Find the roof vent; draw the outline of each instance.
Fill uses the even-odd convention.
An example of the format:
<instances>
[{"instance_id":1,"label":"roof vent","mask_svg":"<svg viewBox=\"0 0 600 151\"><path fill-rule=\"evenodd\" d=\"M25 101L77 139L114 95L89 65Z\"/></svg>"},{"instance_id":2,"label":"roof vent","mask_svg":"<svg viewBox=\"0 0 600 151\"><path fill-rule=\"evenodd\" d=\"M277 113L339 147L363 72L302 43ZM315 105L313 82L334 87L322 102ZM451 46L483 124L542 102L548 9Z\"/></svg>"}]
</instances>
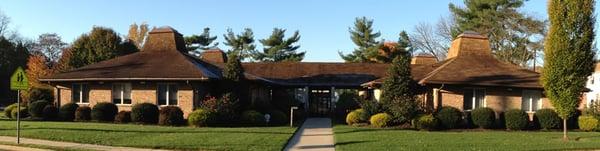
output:
<instances>
[{"instance_id":1,"label":"roof vent","mask_svg":"<svg viewBox=\"0 0 600 151\"><path fill-rule=\"evenodd\" d=\"M164 27L155 28L151 31L148 34L147 40L146 41L142 49L142 51L179 51L184 52L186 51L185 44L184 40L181 34L179 33L174 29L168 26L162 26Z\"/></svg>"},{"instance_id":2,"label":"roof vent","mask_svg":"<svg viewBox=\"0 0 600 151\"><path fill-rule=\"evenodd\" d=\"M432 55L416 55L418 56L414 56L411 61L411 64L433 64L437 63L437 59Z\"/></svg>"},{"instance_id":3,"label":"roof vent","mask_svg":"<svg viewBox=\"0 0 600 151\"><path fill-rule=\"evenodd\" d=\"M447 59L456 57L461 56L476 56L491 55L491 50L488 38L476 32L470 31L466 31L461 34L453 41L451 46L448 52Z\"/></svg>"},{"instance_id":4,"label":"roof vent","mask_svg":"<svg viewBox=\"0 0 600 151\"><path fill-rule=\"evenodd\" d=\"M218 49L205 50L207 51L202 52L201 58L206 61L216 63L223 63L227 62L227 57L226 53L221 50L217 48Z\"/></svg>"}]
</instances>

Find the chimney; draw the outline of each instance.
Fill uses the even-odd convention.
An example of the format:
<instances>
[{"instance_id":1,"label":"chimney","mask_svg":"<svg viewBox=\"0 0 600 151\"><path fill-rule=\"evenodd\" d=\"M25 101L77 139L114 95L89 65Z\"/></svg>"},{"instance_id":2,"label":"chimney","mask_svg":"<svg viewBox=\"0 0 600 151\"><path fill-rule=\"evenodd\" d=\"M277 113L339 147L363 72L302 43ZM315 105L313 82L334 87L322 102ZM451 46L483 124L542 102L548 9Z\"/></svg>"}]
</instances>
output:
<instances>
[{"instance_id":1,"label":"chimney","mask_svg":"<svg viewBox=\"0 0 600 151\"><path fill-rule=\"evenodd\" d=\"M425 64L425 65L429 64L433 64L437 63L437 59L432 55L416 55L418 56L414 56L411 60L411 64Z\"/></svg>"},{"instance_id":2,"label":"chimney","mask_svg":"<svg viewBox=\"0 0 600 151\"><path fill-rule=\"evenodd\" d=\"M460 56L491 56L491 50L489 42L487 37L480 34L476 32L470 31L465 31L465 32L461 34L453 41L451 46L448 52L447 59L448 59Z\"/></svg>"},{"instance_id":3,"label":"chimney","mask_svg":"<svg viewBox=\"0 0 600 151\"><path fill-rule=\"evenodd\" d=\"M207 51L202 52L201 59L205 60L206 61L216 63L223 63L227 62L227 56L225 52L223 51L217 48L218 49L205 50Z\"/></svg>"},{"instance_id":4,"label":"chimney","mask_svg":"<svg viewBox=\"0 0 600 151\"><path fill-rule=\"evenodd\" d=\"M181 34L179 33L174 29L168 26L162 26L164 27L155 28L151 31L148 34L148 36L144 45L142 49L142 51L179 51L184 52L186 51L185 44L184 40Z\"/></svg>"}]
</instances>

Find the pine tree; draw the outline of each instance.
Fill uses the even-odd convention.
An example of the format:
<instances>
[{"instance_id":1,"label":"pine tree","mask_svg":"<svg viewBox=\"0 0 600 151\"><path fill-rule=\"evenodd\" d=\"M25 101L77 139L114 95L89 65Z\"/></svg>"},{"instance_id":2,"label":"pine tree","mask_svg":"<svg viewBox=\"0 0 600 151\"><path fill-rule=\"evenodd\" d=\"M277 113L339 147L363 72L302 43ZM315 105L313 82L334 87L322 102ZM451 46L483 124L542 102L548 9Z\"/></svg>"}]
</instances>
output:
<instances>
[{"instance_id":1,"label":"pine tree","mask_svg":"<svg viewBox=\"0 0 600 151\"><path fill-rule=\"evenodd\" d=\"M409 51L403 51L403 53L395 58L392 62L387 72L386 77L382 85L381 92L382 90L380 101L385 111L390 113L394 118L395 123L402 123L407 121L413 118L418 110L416 99L416 83L413 79L411 75L411 71L410 62L411 56Z\"/></svg>"},{"instance_id":2,"label":"pine tree","mask_svg":"<svg viewBox=\"0 0 600 151\"><path fill-rule=\"evenodd\" d=\"M252 30L249 28L245 28L245 31L238 35L234 34L234 32L230 29L227 30L227 34L223 35L225 39L225 43L223 43L231 48L227 51L227 55L236 54L238 58L239 57L240 60L245 60L245 59L250 57L250 52L255 51L254 36Z\"/></svg>"},{"instance_id":3,"label":"pine tree","mask_svg":"<svg viewBox=\"0 0 600 151\"><path fill-rule=\"evenodd\" d=\"M121 37L113 30L109 28L101 27L94 27L90 33L82 35L72 43L71 50L72 56L69 61L69 65L74 68L82 67L83 66L102 61L114 58L115 57L132 53L139 51L133 44L127 41L122 41Z\"/></svg>"},{"instance_id":4,"label":"pine tree","mask_svg":"<svg viewBox=\"0 0 600 151\"><path fill-rule=\"evenodd\" d=\"M213 43L217 38L217 36L211 36L210 33L210 28L206 27L205 29L204 27L203 33L199 35L195 35L187 36L184 38L186 45L187 50L192 52L196 52L200 51L197 49L203 50L207 50L215 47L219 44L217 43L219 42Z\"/></svg>"},{"instance_id":5,"label":"pine tree","mask_svg":"<svg viewBox=\"0 0 600 151\"><path fill-rule=\"evenodd\" d=\"M567 119L574 115L580 102L580 97L584 91L587 79L594 70L594 59L595 53L593 50L595 17L594 16L594 8L595 4L594 0L571 0L567 1L561 0L550 0L548 6L548 13L550 21L550 29L544 45L545 54L544 67L542 71L542 83L544 87L546 95L559 115L563 120L563 126L564 134L563 139L568 140L567 133Z\"/></svg>"},{"instance_id":6,"label":"pine tree","mask_svg":"<svg viewBox=\"0 0 600 151\"><path fill-rule=\"evenodd\" d=\"M228 56L228 60L222 72L223 79L221 84L222 88L222 93L228 95L227 97L233 102L239 102L240 98L243 98L244 95L242 91L246 88L245 85L245 81L244 70L242 66L241 62L237 54L231 54L229 55Z\"/></svg>"},{"instance_id":7,"label":"pine tree","mask_svg":"<svg viewBox=\"0 0 600 151\"><path fill-rule=\"evenodd\" d=\"M272 33L269 37L265 39L259 40L264 47L262 52L256 51L252 52L252 56L254 60L264 62L279 62L286 61L295 62L299 62L303 60L305 52L299 52L295 51L301 46L293 44L296 43L300 40L299 32L295 31L293 35L285 40L285 29L274 28Z\"/></svg>"},{"instance_id":8,"label":"pine tree","mask_svg":"<svg viewBox=\"0 0 600 151\"><path fill-rule=\"evenodd\" d=\"M349 29L351 36L352 41L358 46L351 54L346 54L346 55L341 52L338 54L347 62L371 62L367 56L369 52L377 51L377 47L379 43L377 39L382 34L379 32L374 32L372 28L373 20L370 20L365 17L360 18L355 19L354 27Z\"/></svg>"}]
</instances>

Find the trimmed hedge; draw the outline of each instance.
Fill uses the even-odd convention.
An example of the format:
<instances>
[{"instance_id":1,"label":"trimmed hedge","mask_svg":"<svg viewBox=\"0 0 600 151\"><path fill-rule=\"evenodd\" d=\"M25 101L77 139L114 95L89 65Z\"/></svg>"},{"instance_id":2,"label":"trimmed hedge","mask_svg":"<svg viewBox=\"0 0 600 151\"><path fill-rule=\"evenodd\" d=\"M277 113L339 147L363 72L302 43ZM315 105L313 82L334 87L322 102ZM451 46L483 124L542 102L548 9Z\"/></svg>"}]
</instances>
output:
<instances>
[{"instance_id":1,"label":"trimmed hedge","mask_svg":"<svg viewBox=\"0 0 600 151\"><path fill-rule=\"evenodd\" d=\"M115 104L106 102L100 102L102 103L98 103L92 108L91 115L92 120L99 121L107 122L111 122L114 121L115 117L115 116L118 112L118 108Z\"/></svg>"},{"instance_id":2,"label":"trimmed hedge","mask_svg":"<svg viewBox=\"0 0 600 151\"><path fill-rule=\"evenodd\" d=\"M183 116L183 112L179 107L175 106L165 106L161 108L159 112L159 119L158 124L161 125L172 126L176 126L183 125L185 121L184 120Z\"/></svg>"},{"instance_id":3,"label":"trimmed hedge","mask_svg":"<svg viewBox=\"0 0 600 151\"><path fill-rule=\"evenodd\" d=\"M59 116L60 120L65 121L73 121L75 118L75 114L77 109L80 106L75 103L68 103L60 107L59 112Z\"/></svg>"},{"instance_id":4,"label":"trimmed hedge","mask_svg":"<svg viewBox=\"0 0 600 151\"><path fill-rule=\"evenodd\" d=\"M8 106L4 109L4 115L9 118L15 118L13 117L12 116L12 110L16 109L17 107L17 103L13 103L15 104L12 104Z\"/></svg>"},{"instance_id":5,"label":"trimmed hedge","mask_svg":"<svg viewBox=\"0 0 600 151\"><path fill-rule=\"evenodd\" d=\"M522 130L526 129L529 123L529 118L527 114L523 111L519 109L510 109L505 112L505 116L506 122L505 120L506 126L506 128L512 130Z\"/></svg>"},{"instance_id":6,"label":"trimmed hedge","mask_svg":"<svg viewBox=\"0 0 600 151\"><path fill-rule=\"evenodd\" d=\"M271 110L266 113L270 115L270 120L268 124L273 125L283 125L287 123L288 122L288 118L286 114L281 111L277 110Z\"/></svg>"},{"instance_id":7,"label":"trimmed hedge","mask_svg":"<svg viewBox=\"0 0 600 151\"><path fill-rule=\"evenodd\" d=\"M495 115L495 111L494 113L493 109L489 108L485 107L487 108L477 108L471 111L471 118L474 125L479 127L481 128L490 129L488 128L493 128L494 124L495 119L496 121Z\"/></svg>"},{"instance_id":8,"label":"trimmed hedge","mask_svg":"<svg viewBox=\"0 0 600 151\"><path fill-rule=\"evenodd\" d=\"M458 109L454 107L448 106L443 106L436 115L435 117L439 120L439 123L442 128L448 129L457 128L459 125L462 119L462 112Z\"/></svg>"},{"instance_id":9,"label":"trimmed hedge","mask_svg":"<svg viewBox=\"0 0 600 151\"><path fill-rule=\"evenodd\" d=\"M535 116L536 117L538 122L539 122L539 126L543 129L547 129L545 130L559 128L561 125L562 121L558 114L552 109L541 109L536 111Z\"/></svg>"},{"instance_id":10,"label":"trimmed hedge","mask_svg":"<svg viewBox=\"0 0 600 151\"><path fill-rule=\"evenodd\" d=\"M120 113L119 111L115 117L114 122L117 123L127 123L131 122L131 112L129 111L120 111Z\"/></svg>"},{"instance_id":11,"label":"trimmed hedge","mask_svg":"<svg viewBox=\"0 0 600 151\"><path fill-rule=\"evenodd\" d=\"M263 114L253 110L246 110L248 111L244 111L241 116L241 120L243 124L251 125L252 126L261 125L265 123L265 119Z\"/></svg>"},{"instance_id":12,"label":"trimmed hedge","mask_svg":"<svg viewBox=\"0 0 600 151\"><path fill-rule=\"evenodd\" d=\"M81 106L77 108L75 114L75 121L87 121L91 120L91 108L87 106Z\"/></svg>"},{"instance_id":13,"label":"trimmed hedge","mask_svg":"<svg viewBox=\"0 0 600 151\"><path fill-rule=\"evenodd\" d=\"M37 120L42 120L43 118L43 111L46 106L50 104L48 101L43 100L39 100L34 102L33 102L29 104L28 109L29 114L31 115L32 119Z\"/></svg>"},{"instance_id":14,"label":"trimmed hedge","mask_svg":"<svg viewBox=\"0 0 600 151\"><path fill-rule=\"evenodd\" d=\"M369 121L369 117L367 112L363 109L357 109L349 113L346 117L346 123L350 125L352 125L358 123L368 122Z\"/></svg>"},{"instance_id":15,"label":"trimmed hedge","mask_svg":"<svg viewBox=\"0 0 600 151\"><path fill-rule=\"evenodd\" d=\"M423 115L417 118L415 122L415 128L422 130L433 130L437 129L438 125L438 119L436 119L433 115L429 114L427 115Z\"/></svg>"},{"instance_id":16,"label":"trimmed hedge","mask_svg":"<svg viewBox=\"0 0 600 151\"><path fill-rule=\"evenodd\" d=\"M375 127L380 128L389 126L389 125L392 121L392 116L386 113L379 113L370 117L370 120L369 120L372 126Z\"/></svg>"},{"instance_id":17,"label":"trimmed hedge","mask_svg":"<svg viewBox=\"0 0 600 151\"><path fill-rule=\"evenodd\" d=\"M578 122L580 130L587 131L591 131L598 130L599 126L599 120L597 119L593 116L588 115L578 116Z\"/></svg>"},{"instance_id":18,"label":"trimmed hedge","mask_svg":"<svg viewBox=\"0 0 600 151\"><path fill-rule=\"evenodd\" d=\"M188 115L188 124L191 126L198 127L202 127L207 126L210 124L212 124L211 121L214 117L214 113L213 115L210 111L203 109L197 109Z\"/></svg>"},{"instance_id":19,"label":"trimmed hedge","mask_svg":"<svg viewBox=\"0 0 600 151\"><path fill-rule=\"evenodd\" d=\"M134 122L144 124L155 124L158 122L159 114L159 110L157 106L151 103L142 103L140 104L136 104L132 107L131 114L132 122Z\"/></svg>"},{"instance_id":20,"label":"trimmed hedge","mask_svg":"<svg viewBox=\"0 0 600 151\"><path fill-rule=\"evenodd\" d=\"M42 114L43 112L42 116L43 120L56 120L58 117L59 110L56 106L52 105L46 105L43 109Z\"/></svg>"}]
</instances>

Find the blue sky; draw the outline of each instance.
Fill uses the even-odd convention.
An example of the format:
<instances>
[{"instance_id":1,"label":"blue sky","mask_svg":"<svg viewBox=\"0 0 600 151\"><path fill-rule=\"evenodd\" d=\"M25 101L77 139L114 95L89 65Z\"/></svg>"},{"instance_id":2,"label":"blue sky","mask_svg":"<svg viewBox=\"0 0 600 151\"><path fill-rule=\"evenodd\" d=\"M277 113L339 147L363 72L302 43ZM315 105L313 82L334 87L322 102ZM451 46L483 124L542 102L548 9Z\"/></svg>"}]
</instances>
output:
<instances>
[{"instance_id":1,"label":"blue sky","mask_svg":"<svg viewBox=\"0 0 600 151\"><path fill-rule=\"evenodd\" d=\"M287 35L291 35L292 31L299 30L301 37L299 50L308 52L304 61L317 62L325 62L342 61L338 54L338 50L349 54L355 46L349 38L348 27L352 26L355 17L365 16L374 19L374 28L382 33L382 39L395 41L399 32L405 30L410 33L419 22L426 22L435 23L440 17L449 15L448 3L462 4L462 0L408 1L392 0L388 1L348 0L305 0L301 1L273 0L247 1L238 0L174 1L157 1L153 0L143 1L116 0L94 1L58 0L54 1L13 0L0 3L0 10L12 20L12 28L17 30L23 37L34 38L43 33L56 33L62 36L65 42L71 42L83 33L89 32L94 25L109 27L123 35L127 34L128 26L135 22L139 23L146 22L151 26L171 26L184 35L197 34L201 32L204 27L210 27L212 34L218 35L219 47L224 50L228 48L222 44L224 34L227 28L231 28L237 33L247 27L253 29L257 40L267 37L274 27L289 29ZM533 0L526 2L522 10L536 17L546 19L546 0Z\"/></svg>"}]
</instances>

